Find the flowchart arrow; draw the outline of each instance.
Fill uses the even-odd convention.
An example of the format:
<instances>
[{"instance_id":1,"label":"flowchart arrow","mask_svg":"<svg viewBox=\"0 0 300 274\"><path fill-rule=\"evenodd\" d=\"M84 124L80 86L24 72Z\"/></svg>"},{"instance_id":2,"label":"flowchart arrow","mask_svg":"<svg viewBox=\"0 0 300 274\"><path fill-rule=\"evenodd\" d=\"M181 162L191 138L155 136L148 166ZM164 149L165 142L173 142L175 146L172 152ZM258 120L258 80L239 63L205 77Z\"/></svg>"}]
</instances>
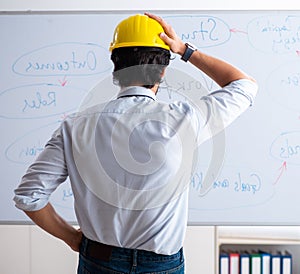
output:
<instances>
[{"instance_id":1,"label":"flowchart arrow","mask_svg":"<svg viewBox=\"0 0 300 274\"><path fill-rule=\"evenodd\" d=\"M286 171L287 169L287 164L285 160L279 169L279 171L280 171L278 176L274 183L273 184L273 185L277 184L280 179Z\"/></svg>"}]
</instances>

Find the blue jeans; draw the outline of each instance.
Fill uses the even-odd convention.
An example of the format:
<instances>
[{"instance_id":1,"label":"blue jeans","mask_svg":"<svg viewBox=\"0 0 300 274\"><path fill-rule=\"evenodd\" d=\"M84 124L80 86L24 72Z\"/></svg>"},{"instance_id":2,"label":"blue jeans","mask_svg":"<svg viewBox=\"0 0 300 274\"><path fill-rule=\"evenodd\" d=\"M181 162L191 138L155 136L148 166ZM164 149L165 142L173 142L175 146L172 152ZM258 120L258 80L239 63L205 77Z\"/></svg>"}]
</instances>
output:
<instances>
[{"instance_id":1,"label":"blue jeans","mask_svg":"<svg viewBox=\"0 0 300 274\"><path fill-rule=\"evenodd\" d=\"M121 248L119 247L109 247L99 251L90 244L92 241L83 236L83 238L80 249L78 270L77 274L141 274L139 273L148 274L184 274L184 258L182 248L178 253L171 255L162 255L147 251L141 250ZM101 258L97 258L100 252L101 254Z\"/></svg>"}]
</instances>

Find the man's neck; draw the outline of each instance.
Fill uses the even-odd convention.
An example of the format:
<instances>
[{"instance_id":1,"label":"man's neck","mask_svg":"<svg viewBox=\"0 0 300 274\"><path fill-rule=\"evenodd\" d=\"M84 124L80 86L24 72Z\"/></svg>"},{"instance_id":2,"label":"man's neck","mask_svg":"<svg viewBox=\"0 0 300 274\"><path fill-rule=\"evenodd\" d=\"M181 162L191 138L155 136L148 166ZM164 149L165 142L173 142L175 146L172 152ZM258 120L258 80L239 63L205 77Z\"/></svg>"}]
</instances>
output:
<instances>
[{"instance_id":1,"label":"man's neck","mask_svg":"<svg viewBox=\"0 0 300 274\"><path fill-rule=\"evenodd\" d=\"M155 84L151 89L152 93L153 91L156 96L158 90L159 84Z\"/></svg>"}]
</instances>

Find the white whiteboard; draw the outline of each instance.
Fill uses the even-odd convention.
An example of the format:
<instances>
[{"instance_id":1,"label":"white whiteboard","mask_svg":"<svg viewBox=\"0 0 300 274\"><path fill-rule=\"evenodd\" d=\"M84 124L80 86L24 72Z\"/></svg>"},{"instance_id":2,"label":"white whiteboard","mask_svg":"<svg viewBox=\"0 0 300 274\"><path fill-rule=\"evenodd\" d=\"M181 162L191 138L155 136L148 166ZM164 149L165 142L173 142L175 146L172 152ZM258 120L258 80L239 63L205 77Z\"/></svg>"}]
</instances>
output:
<instances>
[{"instance_id":1,"label":"white whiteboard","mask_svg":"<svg viewBox=\"0 0 300 274\"><path fill-rule=\"evenodd\" d=\"M171 23L183 39L192 43L205 52L223 58L241 68L254 77L259 82L259 94L253 107L226 130L222 138L225 143L224 150L220 155L222 165L216 174L206 174L211 162L216 159L217 152L213 150L212 142L205 143L199 150L199 162L190 182L189 224L218 225L236 224L287 225L300 224L299 190L300 186L300 12L244 11L205 12L201 11L189 13L160 13L167 21ZM112 69L108 48L115 25L129 14L122 13L70 13L44 14L0 14L0 25L1 49L0 54L0 123L1 127L0 158L2 176L0 198L0 223L24 223L28 221L24 214L13 206L13 190L18 184L27 167L41 150L53 131L65 116L77 110L81 102L92 88L100 82L108 84ZM184 93L192 89L211 91L217 86L189 64L184 64L178 57L171 62L170 71L181 72L186 77L174 84ZM76 222L73 210L73 197L69 184L65 183L54 193L51 201L59 212L69 221ZM161 95L162 100L177 99L178 94L171 93L166 82L162 84ZM211 188L202 196L204 176L213 177Z\"/></svg>"}]
</instances>

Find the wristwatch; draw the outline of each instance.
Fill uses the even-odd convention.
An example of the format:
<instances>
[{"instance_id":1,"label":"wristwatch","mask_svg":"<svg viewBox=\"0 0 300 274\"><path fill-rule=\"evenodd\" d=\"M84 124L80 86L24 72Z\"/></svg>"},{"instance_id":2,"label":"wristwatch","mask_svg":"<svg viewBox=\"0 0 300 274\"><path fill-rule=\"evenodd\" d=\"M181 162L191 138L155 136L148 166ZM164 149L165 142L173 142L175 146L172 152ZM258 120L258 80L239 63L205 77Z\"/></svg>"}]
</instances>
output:
<instances>
[{"instance_id":1,"label":"wristwatch","mask_svg":"<svg viewBox=\"0 0 300 274\"><path fill-rule=\"evenodd\" d=\"M194 51L198 50L197 49L195 46L189 43L184 44L186 45L186 49L184 53L181 58L183 61L187 62L190 58Z\"/></svg>"}]
</instances>

